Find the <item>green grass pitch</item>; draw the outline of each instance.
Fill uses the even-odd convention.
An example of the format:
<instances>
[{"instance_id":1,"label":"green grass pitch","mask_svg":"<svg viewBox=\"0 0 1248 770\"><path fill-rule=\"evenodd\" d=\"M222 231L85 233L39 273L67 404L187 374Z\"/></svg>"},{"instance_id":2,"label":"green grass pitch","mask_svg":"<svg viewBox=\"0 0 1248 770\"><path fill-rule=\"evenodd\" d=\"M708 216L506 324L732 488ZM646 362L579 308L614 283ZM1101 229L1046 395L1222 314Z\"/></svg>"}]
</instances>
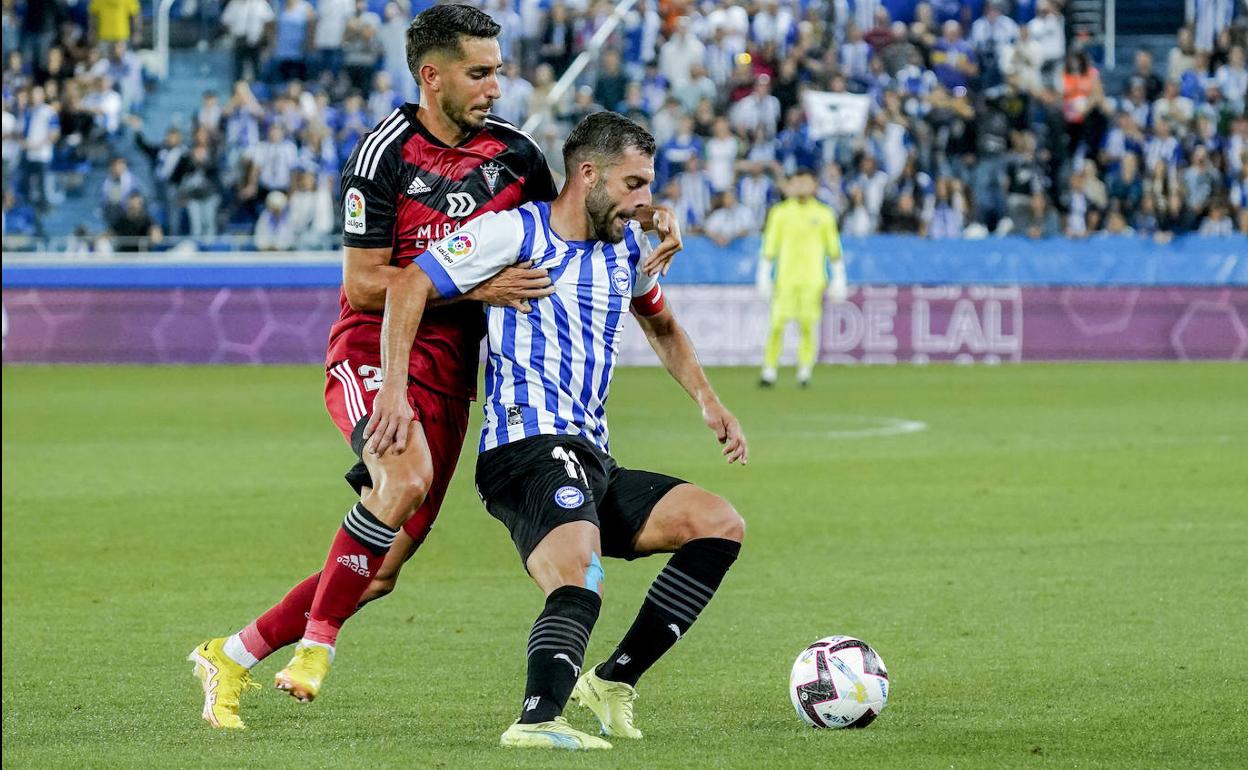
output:
<instances>
[{"instance_id":1,"label":"green grass pitch","mask_svg":"<svg viewBox=\"0 0 1248 770\"><path fill-rule=\"evenodd\" d=\"M502 527L482 510L470 483L476 428L440 522L392 596L348 623L323 698L304 706L268 688L245 698L246 734L217 734L199 720L200 695L183 656L200 640L237 629L318 565L352 495L340 476L351 456L324 413L317 368L7 368L3 374L3 754L5 767L403 768L570 767L910 768L1243 767L1248 760L1248 367L1134 364L820 369L813 389L755 390L753 370L716 370L711 375L752 441L749 467L726 467L686 396L659 370L621 370L610 406L615 451L622 463L682 475L732 499L750 525L743 556L696 627L640 684L639 723L648 737L601 756L507 752L495 743L520 706L526 634L540 604ZM881 718L865 731L814 731L802 726L787 700L787 668L806 643L836 633L861 636L877 648L892 672L892 697ZM662 559L606 563L606 604L588 658L600 660L624 631ZM889 420L921 421L927 429L898 435L868 435ZM287 656L279 653L257 669L266 685ZM573 707L574 725L590 721Z\"/></svg>"}]
</instances>

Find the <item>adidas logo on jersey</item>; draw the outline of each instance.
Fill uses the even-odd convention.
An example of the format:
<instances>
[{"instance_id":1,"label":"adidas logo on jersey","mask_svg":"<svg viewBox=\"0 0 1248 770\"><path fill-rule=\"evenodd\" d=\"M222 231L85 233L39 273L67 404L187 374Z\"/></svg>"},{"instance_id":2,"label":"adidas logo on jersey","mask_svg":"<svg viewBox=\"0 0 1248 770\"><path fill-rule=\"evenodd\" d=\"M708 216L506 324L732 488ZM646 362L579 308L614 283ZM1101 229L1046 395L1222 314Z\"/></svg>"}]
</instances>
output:
<instances>
[{"instance_id":1,"label":"adidas logo on jersey","mask_svg":"<svg viewBox=\"0 0 1248 770\"><path fill-rule=\"evenodd\" d=\"M409 185L406 191L406 195L410 196L414 196L430 192L431 188L418 177L415 177Z\"/></svg>"},{"instance_id":2,"label":"adidas logo on jersey","mask_svg":"<svg viewBox=\"0 0 1248 770\"><path fill-rule=\"evenodd\" d=\"M371 577L371 573L368 567L367 557L360 554L354 554L349 556L345 555L337 557L337 562L363 577Z\"/></svg>"}]
</instances>

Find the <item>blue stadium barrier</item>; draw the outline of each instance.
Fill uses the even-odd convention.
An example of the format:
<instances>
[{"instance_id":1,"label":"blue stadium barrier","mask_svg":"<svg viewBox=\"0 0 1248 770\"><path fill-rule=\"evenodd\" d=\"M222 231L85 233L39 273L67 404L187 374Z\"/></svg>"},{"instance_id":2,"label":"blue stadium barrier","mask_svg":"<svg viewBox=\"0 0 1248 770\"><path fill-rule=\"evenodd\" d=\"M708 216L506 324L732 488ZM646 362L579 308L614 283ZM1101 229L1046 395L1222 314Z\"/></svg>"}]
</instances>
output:
<instances>
[{"instance_id":1,"label":"blue stadium barrier","mask_svg":"<svg viewBox=\"0 0 1248 770\"><path fill-rule=\"evenodd\" d=\"M862 239L844 239L850 282L866 284L930 284L1152 286L1248 286L1248 238L1237 236L1222 238L1183 237L1163 246L1141 238L1096 238L1084 241L1057 240L1033 241L1021 238L934 241L902 236L879 236ZM2 279L6 288L35 288L310 287L339 285L342 267L327 252L326 259L300 261L296 258L220 262L207 255L199 263L192 257L170 255L169 262L125 262L121 256L112 261L12 263L5 265ZM746 284L754 281L759 238L742 238L721 249L706 238L690 237L667 278L668 283L703 284Z\"/></svg>"}]
</instances>

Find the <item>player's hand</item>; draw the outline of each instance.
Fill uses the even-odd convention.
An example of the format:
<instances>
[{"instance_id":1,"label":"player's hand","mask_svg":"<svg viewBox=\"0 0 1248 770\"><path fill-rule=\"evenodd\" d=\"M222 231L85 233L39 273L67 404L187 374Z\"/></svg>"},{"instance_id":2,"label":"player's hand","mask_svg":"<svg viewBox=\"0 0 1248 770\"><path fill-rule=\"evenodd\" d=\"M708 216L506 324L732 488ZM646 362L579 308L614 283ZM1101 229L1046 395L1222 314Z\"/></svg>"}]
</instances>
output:
<instances>
[{"instance_id":1,"label":"player's hand","mask_svg":"<svg viewBox=\"0 0 1248 770\"><path fill-rule=\"evenodd\" d=\"M401 454L406 448L411 424L415 416L414 411L408 399L405 387L401 386L388 387L384 383L373 403L373 411L363 433L365 449L369 454L380 456L393 446L394 454Z\"/></svg>"},{"instance_id":2,"label":"player's hand","mask_svg":"<svg viewBox=\"0 0 1248 770\"><path fill-rule=\"evenodd\" d=\"M756 270L756 277L755 284L758 294L764 299L770 299L773 292L773 281L771 273L772 265L764 259L760 258Z\"/></svg>"},{"instance_id":3,"label":"player's hand","mask_svg":"<svg viewBox=\"0 0 1248 770\"><path fill-rule=\"evenodd\" d=\"M481 284L466 294L465 298L480 301L496 307L511 307L523 313L531 312L530 300L546 297L554 293L555 289L549 278L547 269L542 268L534 269L530 260L518 265L507 267L490 279Z\"/></svg>"},{"instance_id":4,"label":"player's hand","mask_svg":"<svg viewBox=\"0 0 1248 770\"><path fill-rule=\"evenodd\" d=\"M739 422L735 416L720 403L716 402L703 408L702 412L704 421L716 435L718 441L724 446L723 454L727 459L729 464L739 461L744 467L748 462L748 444Z\"/></svg>"},{"instance_id":5,"label":"player's hand","mask_svg":"<svg viewBox=\"0 0 1248 770\"><path fill-rule=\"evenodd\" d=\"M643 230L656 232L662 240L651 252L641 267L646 274L652 276L659 274L666 275L676 254L683 248L683 240L677 218L672 210L665 206L643 206L638 208L635 215Z\"/></svg>"}]
</instances>

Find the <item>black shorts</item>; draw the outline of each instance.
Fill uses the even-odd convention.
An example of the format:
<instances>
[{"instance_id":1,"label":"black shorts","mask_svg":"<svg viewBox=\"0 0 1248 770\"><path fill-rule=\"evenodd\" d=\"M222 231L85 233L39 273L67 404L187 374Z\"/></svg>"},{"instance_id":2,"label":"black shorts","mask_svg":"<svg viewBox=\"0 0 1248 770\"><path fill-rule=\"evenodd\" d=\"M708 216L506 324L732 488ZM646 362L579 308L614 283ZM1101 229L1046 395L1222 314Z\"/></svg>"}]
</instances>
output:
<instances>
[{"instance_id":1,"label":"black shorts","mask_svg":"<svg viewBox=\"0 0 1248 770\"><path fill-rule=\"evenodd\" d=\"M476 485L489 513L507 526L523 563L551 530L572 521L589 521L599 527L603 556L632 559L642 556L633 549L633 541L647 521L655 505L674 487L687 482L668 475L620 468L612 458L583 437L541 435L493 448L479 455L476 467Z\"/></svg>"}]
</instances>

